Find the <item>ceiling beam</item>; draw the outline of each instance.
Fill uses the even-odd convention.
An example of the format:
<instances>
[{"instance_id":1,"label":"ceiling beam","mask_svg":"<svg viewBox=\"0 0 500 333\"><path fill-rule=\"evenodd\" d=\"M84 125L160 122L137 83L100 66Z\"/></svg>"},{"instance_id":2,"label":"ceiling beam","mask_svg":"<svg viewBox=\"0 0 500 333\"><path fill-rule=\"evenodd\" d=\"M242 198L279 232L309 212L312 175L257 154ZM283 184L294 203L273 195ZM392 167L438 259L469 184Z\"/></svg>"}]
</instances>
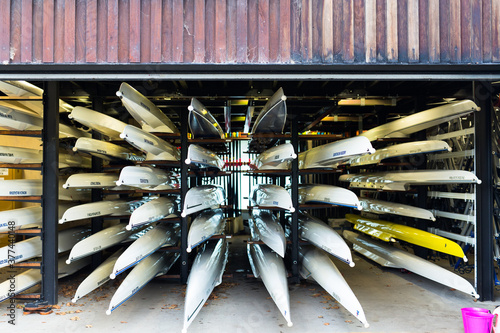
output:
<instances>
[{"instance_id":1,"label":"ceiling beam","mask_svg":"<svg viewBox=\"0 0 500 333\"><path fill-rule=\"evenodd\" d=\"M300 132L308 131L319 123L326 117L330 115L334 110L338 108L338 107L339 106L335 105L334 106L324 107L316 114L316 119L306 124L303 129L300 130Z\"/></svg>"}]
</instances>

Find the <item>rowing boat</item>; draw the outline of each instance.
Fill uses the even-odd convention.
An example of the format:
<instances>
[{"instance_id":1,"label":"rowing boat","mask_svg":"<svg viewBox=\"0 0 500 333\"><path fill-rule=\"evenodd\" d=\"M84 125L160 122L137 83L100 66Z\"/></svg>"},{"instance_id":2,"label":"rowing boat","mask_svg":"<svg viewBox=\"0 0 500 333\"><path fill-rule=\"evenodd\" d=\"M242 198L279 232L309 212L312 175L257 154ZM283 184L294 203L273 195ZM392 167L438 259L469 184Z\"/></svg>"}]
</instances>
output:
<instances>
[{"instance_id":1,"label":"rowing boat","mask_svg":"<svg viewBox=\"0 0 500 333\"><path fill-rule=\"evenodd\" d=\"M248 221L253 241L263 241L266 245L280 256L284 258L286 247L286 240L283 228L272 212L264 210L253 210L252 218Z\"/></svg>"},{"instance_id":2,"label":"rowing boat","mask_svg":"<svg viewBox=\"0 0 500 333\"><path fill-rule=\"evenodd\" d=\"M68 178L63 186L65 189L73 187L76 188L111 188L116 187L116 183L118 180L118 175L111 173L77 173L69 176Z\"/></svg>"},{"instance_id":3,"label":"rowing boat","mask_svg":"<svg viewBox=\"0 0 500 333\"><path fill-rule=\"evenodd\" d=\"M136 154L131 150L127 148L111 143L100 140L89 138L79 138L76 142L73 149L75 152L78 151L84 152L105 160L121 160L140 161L144 160L144 157Z\"/></svg>"},{"instance_id":4,"label":"rowing boat","mask_svg":"<svg viewBox=\"0 0 500 333\"><path fill-rule=\"evenodd\" d=\"M172 216L177 210L177 204L173 198L165 197L159 197L145 203L141 206L133 211L132 216L131 214L127 228L129 231L133 228L140 226L144 224L155 222L164 218Z\"/></svg>"},{"instance_id":5,"label":"rowing boat","mask_svg":"<svg viewBox=\"0 0 500 333\"><path fill-rule=\"evenodd\" d=\"M463 116L467 115L479 109L473 101L469 100L461 100L463 101L454 102L410 115L374 128L359 135L366 137L371 141L374 141L380 138L395 138L406 137L412 134L454 119Z\"/></svg>"},{"instance_id":6,"label":"rowing boat","mask_svg":"<svg viewBox=\"0 0 500 333\"><path fill-rule=\"evenodd\" d=\"M247 253L253 274L257 278L261 278L268 292L276 305L287 322L288 327L294 326L292 325L290 313L290 304L287 279L287 273L282 258L265 246L262 246L258 244L247 244Z\"/></svg>"},{"instance_id":7,"label":"rowing boat","mask_svg":"<svg viewBox=\"0 0 500 333\"><path fill-rule=\"evenodd\" d=\"M355 229L371 236L387 242L393 242L397 239L436 251L462 258L467 262L467 259L461 247L455 242L440 236L418 229L404 225L381 220L370 219L354 214L346 214L346 220L349 222L354 224Z\"/></svg>"},{"instance_id":8,"label":"rowing boat","mask_svg":"<svg viewBox=\"0 0 500 333\"><path fill-rule=\"evenodd\" d=\"M91 189L87 188L63 188L64 182L65 184L65 180L64 178L60 178L58 183L59 191L58 196L59 200L74 201L82 201L87 202L91 200Z\"/></svg>"},{"instance_id":9,"label":"rowing boat","mask_svg":"<svg viewBox=\"0 0 500 333\"><path fill-rule=\"evenodd\" d=\"M351 191L344 188L331 185L307 184L309 185L299 185L298 191L299 197L298 199L300 204L315 203L320 203L327 204L350 207L360 210L362 209L357 196Z\"/></svg>"},{"instance_id":10,"label":"rowing boat","mask_svg":"<svg viewBox=\"0 0 500 333\"><path fill-rule=\"evenodd\" d=\"M80 283L78 287L72 300L73 303L76 303L77 301L104 284L110 280L109 276L111 273L115 263L119 256L123 253L124 249L120 248L102 263L90 274ZM79 260L70 264L71 265L79 262L83 260ZM86 258L90 259L92 257L86 257Z\"/></svg>"},{"instance_id":11,"label":"rowing boat","mask_svg":"<svg viewBox=\"0 0 500 333\"><path fill-rule=\"evenodd\" d=\"M68 168L72 167L77 168L85 168L90 169L92 164L91 159L91 158L86 156L82 156L78 154L73 153L69 153L65 151L60 150L59 153L59 168Z\"/></svg>"},{"instance_id":12,"label":"rowing boat","mask_svg":"<svg viewBox=\"0 0 500 333\"><path fill-rule=\"evenodd\" d=\"M224 168L225 163L218 155L213 152L198 145L192 144L188 146L187 160L186 158L185 163L189 165L192 164L200 168L216 168L220 170Z\"/></svg>"},{"instance_id":13,"label":"rowing boat","mask_svg":"<svg viewBox=\"0 0 500 333\"><path fill-rule=\"evenodd\" d=\"M0 127L4 127L8 129L15 130L41 130L43 127L43 118L35 114L21 111L13 108L0 105Z\"/></svg>"},{"instance_id":14,"label":"rowing boat","mask_svg":"<svg viewBox=\"0 0 500 333\"><path fill-rule=\"evenodd\" d=\"M153 134L145 131L132 125L127 125L119 136L134 147L146 153L146 161L160 160L169 161L180 161L180 152L174 146Z\"/></svg>"},{"instance_id":15,"label":"rowing boat","mask_svg":"<svg viewBox=\"0 0 500 333\"><path fill-rule=\"evenodd\" d=\"M378 214L390 214L422 219L427 220L435 221L436 219L431 211L425 209L403 204L379 200L367 198L360 198L359 200L364 212L368 212Z\"/></svg>"},{"instance_id":16,"label":"rowing boat","mask_svg":"<svg viewBox=\"0 0 500 333\"><path fill-rule=\"evenodd\" d=\"M221 284L224 270L227 262L228 254L228 245L226 239L221 239L216 242L208 242L198 254L195 259L188 277L185 300L184 315L184 322L182 332L186 333L187 329L204 305L211 293L214 287Z\"/></svg>"},{"instance_id":17,"label":"rowing boat","mask_svg":"<svg viewBox=\"0 0 500 333\"><path fill-rule=\"evenodd\" d=\"M252 128L251 132L252 134L259 133L282 133L284 128L287 116L286 97L284 93L282 88L279 88L267 102L259 114Z\"/></svg>"},{"instance_id":18,"label":"rowing boat","mask_svg":"<svg viewBox=\"0 0 500 333\"><path fill-rule=\"evenodd\" d=\"M252 205L258 206L260 208L277 208L287 210L294 213L295 209L293 206L292 200L289 194L286 189L280 186L271 184L259 184L254 187L252 191L251 198Z\"/></svg>"},{"instance_id":19,"label":"rowing boat","mask_svg":"<svg viewBox=\"0 0 500 333\"><path fill-rule=\"evenodd\" d=\"M202 212L194 219L189 228L187 240L187 246L186 251L189 253L197 246L207 240L214 235L223 233L225 225L225 220L223 217L223 213L222 209L211 209Z\"/></svg>"},{"instance_id":20,"label":"rowing boat","mask_svg":"<svg viewBox=\"0 0 500 333\"><path fill-rule=\"evenodd\" d=\"M334 256L352 267L354 267L351 251L341 236L329 226L317 218L303 212L300 212L298 217L299 227L299 237L310 242L310 243Z\"/></svg>"},{"instance_id":21,"label":"rowing boat","mask_svg":"<svg viewBox=\"0 0 500 333\"><path fill-rule=\"evenodd\" d=\"M42 100L44 90L26 81L16 80L18 81L9 80L0 81L0 91L1 91L8 96L19 97L25 97L18 100L16 100L14 105L20 105L24 108L26 108L36 113L41 116L43 116L43 104ZM67 103L60 99L59 100L59 112L70 112L73 107ZM30 100L30 97L38 97L38 100ZM14 102L14 101L9 101L10 103Z\"/></svg>"},{"instance_id":22,"label":"rowing boat","mask_svg":"<svg viewBox=\"0 0 500 333\"><path fill-rule=\"evenodd\" d=\"M206 109L204 105L195 98L191 98L191 103L188 108L189 111L188 120L189 127L194 138L215 138L224 139L224 133L220 125L210 112Z\"/></svg>"},{"instance_id":23,"label":"rowing boat","mask_svg":"<svg viewBox=\"0 0 500 333\"><path fill-rule=\"evenodd\" d=\"M121 169L118 181L116 181L116 186L129 186L144 189L165 190L177 188L179 184L176 176L171 172L164 171L164 170L148 166L143 167L141 166L127 166Z\"/></svg>"},{"instance_id":24,"label":"rowing boat","mask_svg":"<svg viewBox=\"0 0 500 333\"><path fill-rule=\"evenodd\" d=\"M462 170L406 170L404 171L398 171L371 173L349 174L344 174L339 177L339 181L350 182L350 187L355 188L360 188L384 190L397 191L407 191L410 185L434 185L457 184L480 184L481 182L474 173Z\"/></svg>"},{"instance_id":25,"label":"rowing boat","mask_svg":"<svg viewBox=\"0 0 500 333\"><path fill-rule=\"evenodd\" d=\"M162 253L154 253L138 264L126 277L115 292L111 300L106 314L109 315L127 300L141 289L156 276L163 275L167 273L180 256L180 253L173 253L166 252Z\"/></svg>"},{"instance_id":26,"label":"rowing boat","mask_svg":"<svg viewBox=\"0 0 500 333\"><path fill-rule=\"evenodd\" d=\"M179 132L177 128L173 123L156 105L127 83L123 82L116 94L121 100L127 110L137 122L141 125L142 129L148 132L177 133Z\"/></svg>"},{"instance_id":27,"label":"rowing boat","mask_svg":"<svg viewBox=\"0 0 500 333\"><path fill-rule=\"evenodd\" d=\"M336 165L349 159L355 157L368 154L373 154L375 151L367 137L357 136L333 142L315 147L303 152L298 155L299 161L299 169L324 168L334 168Z\"/></svg>"},{"instance_id":28,"label":"rowing boat","mask_svg":"<svg viewBox=\"0 0 500 333\"><path fill-rule=\"evenodd\" d=\"M294 150L293 145L289 143L285 143L271 148L263 152L254 160L252 164L259 170L264 170L289 169L288 164L294 159L298 157Z\"/></svg>"},{"instance_id":29,"label":"rowing boat","mask_svg":"<svg viewBox=\"0 0 500 333\"><path fill-rule=\"evenodd\" d=\"M126 223L121 223L102 230L80 241L73 246L71 250L68 258L66 261L67 264L106 249L125 240L134 234L141 231L141 229L132 230L130 231L126 229Z\"/></svg>"},{"instance_id":30,"label":"rowing boat","mask_svg":"<svg viewBox=\"0 0 500 333\"><path fill-rule=\"evenodd\" d=\"M14 209L10 210L0 211L0 232L6 232L6 231L22 229L34 227L41 227L43 219L43 208L40 206L29 206L31 207L26 207ZM72 204L62 203L58 203L58 218L61 219L65 211L73 206Z\"/></svg>"},{"instance_id":31,"label":"rowing boat","mask_svg":"<svg viewBox=\"0 0 500 333\"><path fill-rule=\"evenodd\" d=\"M425 141L418 141L399 144L380 149L378 149L375 153L352 158L345 164L350 164L350 166L360 166L380 163L382 160L392 158L427 153L434 153L444 151L451 151L450 146L445 141L437 140L427 140Z\"/></svg>"},{"instance_id":32,"label":"rowing boat","mask_svg":"<svg viewBox=\"0 0 500 333\"><path fill-rule=\"evenodd\" d=\"M14 276L0 284L0 303L19 294L20 293L42 282L41 270L38 268L33 269L29 269L21 273ZM57 265L58 269L58 279L71 275L91 263L91 258L67 265L64 262L64 258L60 258Z\"/></svg>"},{"instance_id":33,"label":"rowing boat","mask_svg":"<svg viewBox=\"0 0 500 333\"><path fill-rule=\"evenodd\" d=\"M87 108L81 107L75 107L68 116L71 119L75 120L80 123L106 136L111 140L120 140L120 135L127 124L119 120L99 112Z\"/></svg>"},{"instance_id":34,"label":"rowing boat","mask_svg":"<svg viewBox=\"0 0 500 333\"><path fill-rule=\"evenodd\" d=\"M184 204L181 216L186 218L186 216L208 208L213 209L219 208L220 205L223 204L226 199L226 194L223 188L219 186L215 185L200 185L202 186L193 187L188 190L184 199Z\"/></svg>"},{"instance_id":35,"label":"rowing boat","mask_svg":"<svg viewBox=\"0 0 500 333\"><path fill-rule=\"evenodd\" d=\"M71 221L79 220L88 218L92 218L102 216L117 216L130 215L131 208L130 203L124 200L107 200L103 201L93 202L74 206L66 210L63 215L59 220L59 224L62 224Z\"/></svg>"},{"instance_id":36,"label":"rowing boat","mask_svg":"<svg viewBox=\"0 0 500 333\"><path fill-rule=\"evenodd\" d=\"M18 147L0 146L0 163L19 164L35 164L42 163L43 157L43 150L39 149L35 149ZM59 155L59 168L74 167L90 167L90 160L82 158L82 156L75 154L70 154L60 150Z\"/></svg>"},{"instance_id":37,"label":"rowing boat","mask_svg":"<svg viewBox=\"0 0 500 333\"><path fill-rule=\"evenodd\" d=\"M369 325L366 319L362 306L336 266L326 253L312 246L299 247L299 255L301 263L300 275L304 278L312 278L354 316L367 328Z\"/></svg>"},{"instance_id":38,"label":"rowing boat","mask_svg":"<svg viewBox=\"0 0 500 333\"><path fill-rule=\"evenodd\" d=\"M158 224L149 230L143 235L132 243L120 256L116 262L110 274L110 278L113 279L118 275L138 263L152 254L157 250L163 246L175 246L177 243L180 236L180 225L172 225Z\"/></svg>"},{"instance_id":39,"label":"rowing boat","mask_svg":"<svg viewBox=\"0 0 500 333\"><path fill-rule=\"evenodd\" d=\"M346 239L353 243L353 249L370 259L386 267L405 269L419 275L439 283L447 286L453 290L458 290L479 299L479 297L474 288L468 281L454 273L446 269L424 259L410 253L397 248L371 239L365 236L346 230L342 233Z\"/></svg>"},{"instance_id":40,"label":"rowing boat","mask_svg":"<svg viewBox=\"0 0 500 333\"><path fill-rule=\"evenodd\" d=\"M12 263L16 263L36 257L42 256L42 241L40 236L36 236L31 238L5 246L0 249L0 268L9 266ZM75 244L90 234L89 228L79 227L68 229L58 232L58 253L66 252L72 248L74 244ZM12 248L15 248L15 255L12 254Z\"/></svg>"},{"instance_id":41,"label":"rowing boat","mask_svg":"<svg viewBox=\"0 0 500 333\"><path fill-rule=\"evenodd\" d=\"M14 197L25 196L42 196L42 179L13 179L11 180L0 180L0 196L10 196Z\"/></svg>"}]
</instances>

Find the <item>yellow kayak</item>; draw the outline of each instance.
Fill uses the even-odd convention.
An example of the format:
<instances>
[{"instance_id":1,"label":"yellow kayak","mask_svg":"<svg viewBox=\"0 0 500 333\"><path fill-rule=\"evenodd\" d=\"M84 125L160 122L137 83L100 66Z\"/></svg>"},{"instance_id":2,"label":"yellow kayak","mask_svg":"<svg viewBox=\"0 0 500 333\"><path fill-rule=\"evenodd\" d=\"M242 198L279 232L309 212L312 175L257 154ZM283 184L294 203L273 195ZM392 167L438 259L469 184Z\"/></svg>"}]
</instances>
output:
<instances>
[{"instance_id":1,"label":"yellow kayak","mask_svg":"<svg viewBox=\"0 0 500 333\"><path fill-rule=\"evenodd\" d=\"M468 261L461 247L455 242L446 238L415 228L391 222L366 218L359 215L351 214L346 214L345 217L347 221L354 224L354 228L364 233L387 242L397 239L423 247L462 258L466 261Z\"/></svg>"}]
</instances>

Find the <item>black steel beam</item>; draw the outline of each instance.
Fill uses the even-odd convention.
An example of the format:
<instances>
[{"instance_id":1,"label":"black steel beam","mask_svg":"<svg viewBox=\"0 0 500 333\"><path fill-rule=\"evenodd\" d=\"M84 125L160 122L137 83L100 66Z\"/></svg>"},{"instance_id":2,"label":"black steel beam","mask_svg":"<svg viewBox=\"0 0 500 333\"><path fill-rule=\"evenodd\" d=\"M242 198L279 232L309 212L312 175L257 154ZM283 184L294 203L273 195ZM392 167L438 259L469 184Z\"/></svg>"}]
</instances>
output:
<instances>
[{"instance_id":1,"label":"black steel beam","mask_svg":"<svg viewBox=\"0 0 500 333\"><path fill-rule=\"evenodd\" d=\"M181 152L181 210L183 209L185 197L188 190L188 173L187 166L185 162L187 157L188 143L188 113L186 108L184 112L184 109L181 114L180 132ZM181 217L181 283L186 283L188 275L188 258L188 253L186 252L187 246L188 224L188 217Z\"/></svg>"},{"instance_id":2,"label":"black steel beam","mask_svg":"<svg viewBox=\"0 0 500 333\"><path fill-rule=\"evenodd\" d=\"M292 279L295 283L299 283L299 239L298 235L299 231L298 224L298 210L299 206L298 195L299 176L298 157L292 161L291 188L292 205L296 210L292 213L291 234L291 251L292 273ZM291 130L292 136L291 141L295 152L298 152L298 146L299 142L298 133L298 117L295 115L290 115L291 121Z\"/></svg>"},{"instance_id":3,"label":"black steel beam","mask_svg":"<svg viewBox=\"0 0 500 333\"><path fill-rule=\"evenodd\" d=\"M91 219L91 233L93 234L98 232L103 229L103 217L95 217ZM92 172L97 173L102 172L103 161L100 157L92 156L91 160L92 166ZM92 109L99 112L103 112L104 110L102 97L94 97L92 101ZM91 189L91 201L93 202L102 201L103 197L103 189ZM92 268L95 269L102 263L102 250L92 255ZM98 140L102 140L102 134L94 130L92 132L92 138Z\"/></svg>"},{"instance_id":4,"label":"black steel beam","mask_svg":"<svg viewBox=\"0 0 500 333\"><path fill-rule=\"evenodd\" d=\"M492 96L493 90L490 82L486 82L478 81L474 83L474 96L476 104L482 109L475 113L475 140L476 164L476 175L483 182L477 186L476 203L477 212L476 225L476 263L477 261L476 273L477 291L480 296L480 301L490 301L494 300L493 292L494 288L493 253L493 243L494 239L492 222L493 206L493 202L494 198L493 193L492 169L493 165L492 160L493 153L492 146L492 124L491 120L492 114Z\"/></svg>"},{"instance_id":5,"label":"black steel beam","mask_svg":"<svg viewBox=\"0 0 500 333\"><path fill-rule=\"evenodd\" d=\"M58 300L58 222L59 162L59 82L52 81L45 83L43 99L44 109L42 138L43 142L43 161L42 165L43 187L42 203L43 211L42 237L42 300L52 304L57 304Z\"/></svg>"}]
</instances>

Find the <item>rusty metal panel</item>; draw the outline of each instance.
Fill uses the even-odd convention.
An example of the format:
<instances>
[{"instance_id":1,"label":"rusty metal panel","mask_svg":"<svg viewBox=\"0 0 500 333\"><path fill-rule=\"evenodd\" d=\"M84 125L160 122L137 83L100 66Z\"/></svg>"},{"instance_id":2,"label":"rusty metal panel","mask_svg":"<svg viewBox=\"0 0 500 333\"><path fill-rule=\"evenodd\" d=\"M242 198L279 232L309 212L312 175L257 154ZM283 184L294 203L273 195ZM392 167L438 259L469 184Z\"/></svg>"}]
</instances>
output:
<instances>
[{"instance_id":1,"label":"rusty metal panel","mask_svg":"<svg viewBox=\"0 0 500 333\"><path fill-rule=\"evenodd\" d=\"M311 0L128 0L0 0L0 60L1 64L38 63L70 64L75 63L197 63L241 63L350 64L355 63L469 64L500 62L500 3L494 0Z\"/></svg>"}]
</instances>

